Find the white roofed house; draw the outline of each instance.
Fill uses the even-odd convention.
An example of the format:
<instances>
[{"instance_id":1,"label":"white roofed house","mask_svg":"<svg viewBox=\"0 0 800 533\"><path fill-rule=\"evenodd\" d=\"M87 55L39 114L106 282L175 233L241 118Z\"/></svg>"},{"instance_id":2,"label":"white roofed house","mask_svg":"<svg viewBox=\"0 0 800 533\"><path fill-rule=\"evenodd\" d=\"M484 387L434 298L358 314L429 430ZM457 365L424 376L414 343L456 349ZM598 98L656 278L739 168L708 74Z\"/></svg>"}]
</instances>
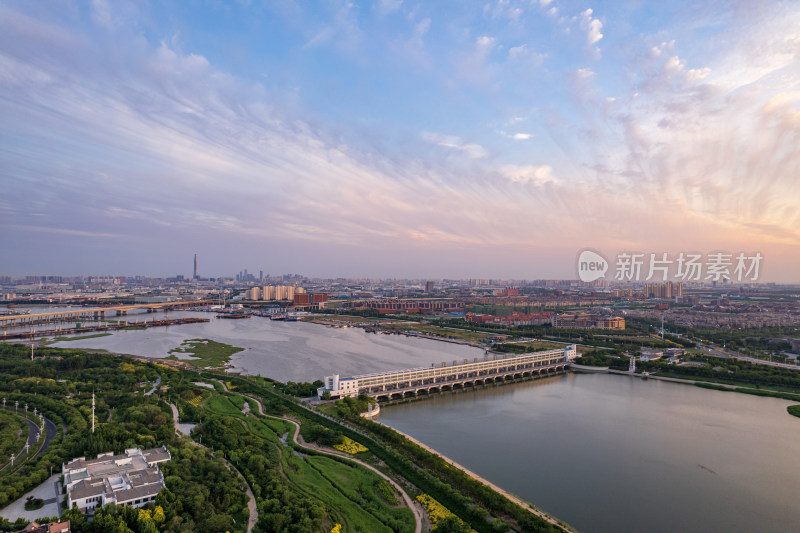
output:
<instances>
[{"instance_id":1,"label":"white roofed house","mask_svg":"<svg viewBox=\"0 0 800 533\"><path fill-rule=\"evenodd\" d=\"M77 458L63 465L64 484L68 507L77 506L82 512L91 514L96 507L111 503L139 507L153 501L160 490L165 487L163 474L156 465L171 459L170 451L163 447L143 451L138 448L126 449L124 454L115 455L111 452L100 454L97 458L88 460L83 457Z\"/></svg>"}]
</instances>

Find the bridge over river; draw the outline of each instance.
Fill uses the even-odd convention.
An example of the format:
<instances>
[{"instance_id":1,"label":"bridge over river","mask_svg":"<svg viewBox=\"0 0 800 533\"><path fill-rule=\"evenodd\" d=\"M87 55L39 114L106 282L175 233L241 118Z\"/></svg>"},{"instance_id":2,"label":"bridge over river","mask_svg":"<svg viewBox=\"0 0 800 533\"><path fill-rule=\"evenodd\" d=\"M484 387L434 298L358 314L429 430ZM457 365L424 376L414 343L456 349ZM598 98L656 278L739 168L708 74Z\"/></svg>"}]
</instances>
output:
<instances>
[{"instance_id":1,"label":"bridge over river","mask_svg":"<svg viewBox=\"0 0 800 533\"><path fill-rule=\"evenodd\" d=\"M487 353L481 362L477 357L470 363L466 358L462 362L454 361L450 366L444 361L439 368L432 364L430 368L417 368L368 374L345 378L335 375L325 377L325 386L317 390L320 397L328 391L332 398L355 397L361 394L366 394L379 400L398 399L466 387L526 378L532 378L565 370L577 356L576 345L569 345L562 349L547 350L516 355L500 353Z\"/></svg>"},{"instance_id":2,"label":"bridge over river","mask_svg":"<svg viewBox=\"0 0 800 533\"><path fill-rule=\"evenodd\" d=\"M192 301L182 301L125 305L91 308L80 308L39 313L0 316L0 327L4 328L74 320L92 320L99 321L104 320L108 315L117 316L127 315L130 310L144 309L148 312L153 312L160 309L182 309L214 303L210 300L196 300Z\"/></svg>"}]
</instances>

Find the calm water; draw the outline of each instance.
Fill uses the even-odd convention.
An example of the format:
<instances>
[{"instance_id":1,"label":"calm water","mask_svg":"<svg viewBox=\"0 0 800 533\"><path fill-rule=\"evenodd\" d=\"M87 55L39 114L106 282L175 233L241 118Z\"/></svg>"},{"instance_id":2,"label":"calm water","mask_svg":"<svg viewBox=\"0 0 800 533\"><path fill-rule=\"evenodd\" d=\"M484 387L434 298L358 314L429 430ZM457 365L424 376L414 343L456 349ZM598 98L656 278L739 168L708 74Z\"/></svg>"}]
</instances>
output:
<instances>
[{"instance_id":1,"label":"calm water","mask_svg":"<svg viewBox=\"0 0 800 533\"><path fill-rule=\"evenodd\" d=\"M694 386L602 374L570 374L540 381L443 396L421 402L384 408L379 420L414 437L489 480L554 514L584 532L800 532L800 420L786 413L787 401L700 389Z\"/></svg>"},{"instance_id":2,"label":"calm water","mask_svg":"<svg viewBox=\"0 0 800 533\"><path fill-rule=\"evenodd\" d=\"M178 347L185 339L206 338L244 348L230 359L234 369L245 373L258 374L283 381L313 381L338 372L342 377L366 373L420 366L466 358L482 357L484 353L481 349L432 340L394 335L370 334L359 328L331 328L311 323L274 321L261 317L240 320L216 319L214 313L170 312L168 317L175 318L184 316L210 318L210 323L194 324L129 331L118 331L109 336L54 343L55 347L92 348L150 357L167 357L170 349ZM163 314L155 313L140 318L156 319L163 318Z\"/></svg>"},{"instance_id":3,"label":"calm water","mask_svg":"<svg viewBox=\"0 0 800 533\"><path fill-rule=\"evenodd\" d=\"M692 386L601 374L571 374L539 381L443 396L417 403L384 408L380 420L415 437L495 483L532 502L586 532L717 532L800 532L800 420L785 413L787 401L700 389ZM312 381L336 372L344 376L483 356L480 349L425 339L369 334L358 328L339 329L298 322L279 322L257 317L244 320L215 319L212 313L170 312L169 316L211 317L211 323L118 332L106 337L57 343L61 347L100 348L115 352L160 358L189 338L207 338L246 348L231 359L235 369L288 381ZM163 318L160 312L137 318Z\"/></svg>"}]
</instances>

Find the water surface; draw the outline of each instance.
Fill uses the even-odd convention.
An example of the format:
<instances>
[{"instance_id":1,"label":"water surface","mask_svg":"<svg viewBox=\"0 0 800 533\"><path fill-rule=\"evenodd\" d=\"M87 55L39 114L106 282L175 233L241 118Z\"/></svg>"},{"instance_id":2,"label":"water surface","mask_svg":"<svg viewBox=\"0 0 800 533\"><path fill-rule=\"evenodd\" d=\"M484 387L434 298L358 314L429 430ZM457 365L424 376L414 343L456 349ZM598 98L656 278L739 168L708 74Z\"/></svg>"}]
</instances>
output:
<instances>
[{"instance_id":1,"label":"water surface","mask_svg":"<svg viewBox=\"0 0 800 533\"><path fill-rule=\"evenodd\" d=\"M381 409L380 421L405 432L489 480L554 514L584 532L754 532L800 532L800 420L786 413L787 401L702 389L694 386L602 374L570 374L538 381L441 396L429 400Z\"/></svg>"},{"instance_id":2,"label":"water surface","mask_svg":"<svg viewBox=\"0 0 800 533\"><path fill-rule=\"evenodd\" d=\"M403 336L368 333L359 328L332 328L312 323L276 321L261 317L237 320L215 318L214 313L180 312L169 312L169 318L186 316L210 318L212 322L127 331L116 331L109 336L54 343L55 347L104 349L112 352L131 354L148 357L165 357L185 340L193 338L206 338L246 349L232 356L231 361L234 370L245 373L262 375L283 381L313 381L335 373L343 377L366 373L431 365L466 358L483 357L484 353L482 349L440 341ZM138 318L163 319L162 313L155 313Z\"/></svg>"}]
</instances>

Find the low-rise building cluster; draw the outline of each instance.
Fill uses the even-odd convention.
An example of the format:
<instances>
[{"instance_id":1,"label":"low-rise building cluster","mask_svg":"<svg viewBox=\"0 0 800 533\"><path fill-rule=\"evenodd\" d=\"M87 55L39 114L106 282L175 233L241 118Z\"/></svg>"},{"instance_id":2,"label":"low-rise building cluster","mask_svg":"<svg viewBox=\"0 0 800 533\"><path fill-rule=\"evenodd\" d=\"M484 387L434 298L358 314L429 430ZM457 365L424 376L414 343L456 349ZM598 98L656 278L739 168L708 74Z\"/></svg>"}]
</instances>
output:
<instances>
[{"instance_id":1,"label":"low-rise building cluster","mask_svg":"<svg viewBox=\"0 0 800 533\"><path fill-rule=\"evenodd\" d=\"M126 449L123 454L115 455L111 452L98 455L97 458L88 460L84 457L79 457L63 465L64 486L67 497L67 507L77 506L82 512L91 514L95 508L111 503L139 507L154 501L156 496L165 486L163 474L156 465L171 460L171 453L164 447L142 451L138 448Z\"/></svg>"}]
</instances>

